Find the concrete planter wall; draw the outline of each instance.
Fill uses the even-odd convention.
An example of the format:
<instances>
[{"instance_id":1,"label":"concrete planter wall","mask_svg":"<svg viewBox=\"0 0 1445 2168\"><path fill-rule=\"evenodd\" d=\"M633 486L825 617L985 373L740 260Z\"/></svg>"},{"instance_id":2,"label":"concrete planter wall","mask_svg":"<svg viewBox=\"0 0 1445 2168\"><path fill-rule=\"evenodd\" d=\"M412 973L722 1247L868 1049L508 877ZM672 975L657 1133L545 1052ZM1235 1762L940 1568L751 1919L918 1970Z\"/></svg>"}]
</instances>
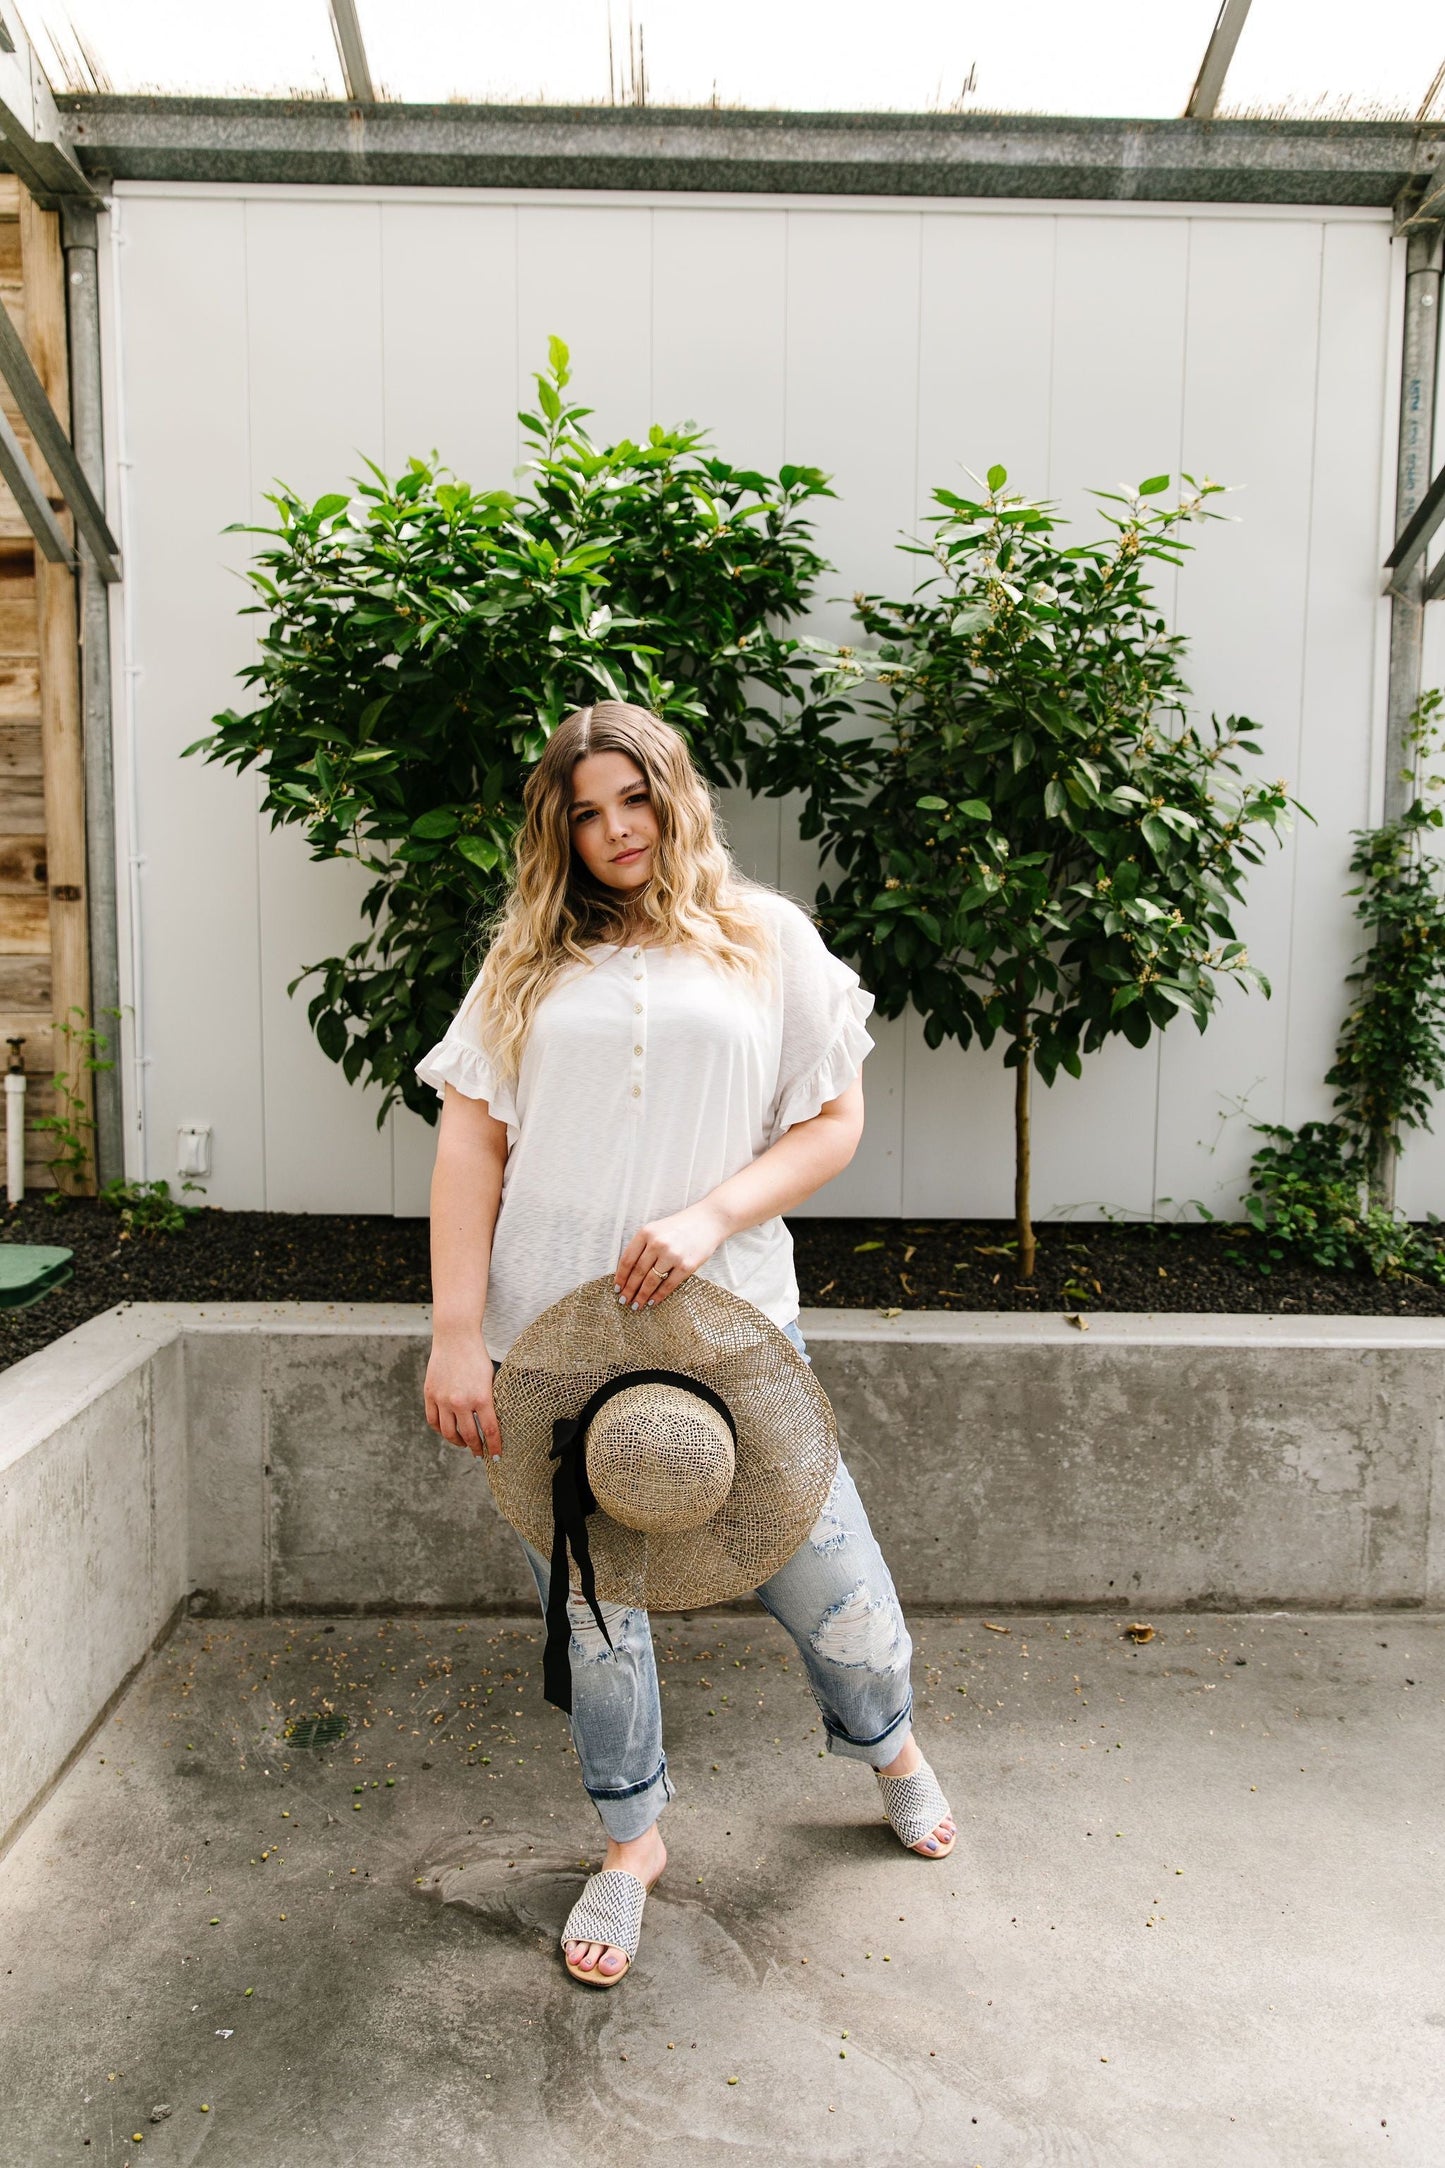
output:
<instances>
[{"instance_id":1,"label":"concrete planter wall","mask_svg":"<svg viewBox=\"0 0 1445 2168\"><path fill-rule=\"evenodd\" d=\"M1055 1317L804 1311L802 1328L837 1413L845 1451L907 1606L1439 1606L1445 1597L1445 1320L1096 1315L1084 1334ZM422 1305L137 1305L107 1313L0 1376L0 1842L15 1828L182 1605L218 1612L518 1608L536 1600L517 1544L492 1507L482 1465L437 1440L420 1413L430 1327Z\"/></svg>"}]
</instances>

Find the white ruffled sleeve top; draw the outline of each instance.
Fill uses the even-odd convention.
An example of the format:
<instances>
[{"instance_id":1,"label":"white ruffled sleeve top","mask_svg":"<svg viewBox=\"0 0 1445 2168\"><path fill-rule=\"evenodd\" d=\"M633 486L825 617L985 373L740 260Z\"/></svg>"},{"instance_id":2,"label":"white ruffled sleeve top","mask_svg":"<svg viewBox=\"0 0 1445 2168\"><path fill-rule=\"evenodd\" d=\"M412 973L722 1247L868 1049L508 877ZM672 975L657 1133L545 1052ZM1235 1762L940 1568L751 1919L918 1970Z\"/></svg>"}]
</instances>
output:
<instances>
[{"instance_id":1,"label":"white ruffled sleeve top","mask_svg":"<svg viewBox=\"0 0 1445 2168\"><path fill-rule=\"evenodd\" d=\"M598 946L555 981L535 1010L514 1089L501 1084L484 1049L470 990L444 1038L415 1067L442 1098L445 1085L487 1102L492 1117L507 1124L509 1148L492 1248L482 1332L492 1360L501 1360L516 1335L546 1307L583 1282L613 1271L632 1236L643 1224L694 1204L849 1087L875 1043L864 1026L875 1001L849 966L830 952L806 911L784 896L764 891L775 929L777 970L772 985L723 970L689 946ZM800 1306L791 1235L781 1215L726 1238L699 1273L747 1298L781 1327L796 1318Z\"/></svg>"}]
</instances>

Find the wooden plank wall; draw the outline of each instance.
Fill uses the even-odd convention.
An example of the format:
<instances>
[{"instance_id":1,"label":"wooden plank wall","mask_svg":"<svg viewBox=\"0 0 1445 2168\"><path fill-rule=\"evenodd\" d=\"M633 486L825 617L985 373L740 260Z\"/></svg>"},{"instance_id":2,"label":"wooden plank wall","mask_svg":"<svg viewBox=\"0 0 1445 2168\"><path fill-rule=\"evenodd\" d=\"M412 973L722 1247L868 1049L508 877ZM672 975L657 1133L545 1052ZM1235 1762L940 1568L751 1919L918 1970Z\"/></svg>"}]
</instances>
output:
<instances>
[{"instance_id":1,"label":"wooden plank wall","mask_svg":"<svg viewBox=\"0 0 1445 2168\"><path fill-rule=\"evenodd\" d=\"M55 1187L47 1162L55 1156L55 1139L35 1126L57 1106L53 1072L62 1065L93 1122L93 1081L82 1065L82 1044L54 1029L57 1018L80 1028L91 1023L86 903L84 795L73 574L40 558L11 494L0 484L0 1041L23 1034L23 1058L28 1075L26 1189ZM0 298L18 328L56 412L69 426L64 270L56 215L37 210L14 176L0 175ZM41 474L67 535L71 524L5 387L0 386L0 400L32 464ZM88 1193L94 1189L93 1150L84 1181L62 1185ZM113 1018L100 1021L114 1043Z\"/></svg>"}]
</instances>

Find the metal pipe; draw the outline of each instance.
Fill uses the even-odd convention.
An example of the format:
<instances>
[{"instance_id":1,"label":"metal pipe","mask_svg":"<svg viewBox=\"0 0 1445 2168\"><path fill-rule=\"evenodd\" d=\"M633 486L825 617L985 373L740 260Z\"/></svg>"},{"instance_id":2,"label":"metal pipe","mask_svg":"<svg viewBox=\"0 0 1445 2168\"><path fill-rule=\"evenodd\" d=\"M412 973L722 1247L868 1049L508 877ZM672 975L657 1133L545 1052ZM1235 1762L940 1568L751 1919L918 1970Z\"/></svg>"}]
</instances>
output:
<instances>
[{"instance_id":1,"label":"metal pipe","mask_svg":"<svg viewBox=\"0 0 1445 2168\"><path fill-rule=\"evenodd\" d=\"M1426 599L1426 550L1402 548L1414 521L1417 535L1428 521L1419 517L1431 494L1443 236L1439 225L1408 231L1395 513L1396 544L1390 560L1407 559L1391 576L1385 785L1382 818L1386 823L1399 819L1414 796L1416 759L1407 738L1422 687L1423 645ZM1388 1209L1394 1209L1399 1161L1399 1139L1380 1153L1379 1199Z\"/></svg>"},{"instance_id":2,"label":"metal pipe","mask_svg":"<svg viewBox=\"0 0 1445 2168\"><path fill-rule=\"evenodd\" d=\"M1443 234L1437 226L1408 235L1395 517L1396 537L1402 536L1428 495L1432 472ZM1421 692L1426 573L1423 551L1395 575L1392 583L1384 820L1398 819L1413 794L1414 776L1407 749L1408 724Z\"/></svg>"},{"instance_id":3,"label":"metal pipe","mask_svg":"<svg viewBox=\"0 0 1445 2168\"><path fill-rule=\"evenodd\" d=\"M12 1207L23 1203L25 1192L25 1122L27 1082L21 1050L25 1042L22 1035L7 1040L11 1050L11 1058L4 1080L6 1115L6 1168L7 1202Z\"/></svg>"},{"instance_id":4,"label":"metal pipe","mask_svg":"<svg viewBox=\"0 0 1445 2168\"><path fill-rule=\"evenodd\" d=\"M80 569L81 684L85 772L92 1025L106 1031L115 1065L94 1074L97 1185L124 1175L123 1097L118 1017L120 997L110 618L108 586L90 555L82 551ZM67 202L60 213L66 275L72 442L76 458L100 506L106 502L96 213L91 206Z\"/></svg>"}]
</instances>

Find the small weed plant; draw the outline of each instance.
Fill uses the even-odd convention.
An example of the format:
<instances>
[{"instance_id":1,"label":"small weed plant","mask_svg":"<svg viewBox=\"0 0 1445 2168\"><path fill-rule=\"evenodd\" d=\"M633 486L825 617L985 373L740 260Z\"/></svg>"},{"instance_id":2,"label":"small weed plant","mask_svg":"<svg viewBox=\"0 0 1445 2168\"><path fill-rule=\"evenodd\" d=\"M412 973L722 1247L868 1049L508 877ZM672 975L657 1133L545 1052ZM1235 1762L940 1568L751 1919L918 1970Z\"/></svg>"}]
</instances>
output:
<instances>
[{"instance_id":1,"label":"small weed plant","mask_svg":"<svg viewBox=\"0 0 1445 2168\"><path fill-rule=\"evenodd\" d=\"M114 1060L106 1056L109 1035L85 1023L85 1010L74 1005L65 1017L54 1020L54 1029L65 1049L65 1060L54 1068L54 1112L35 1121L34 1130L54 1138L55 1150L45 1163L54 1185L46 1194L46 1204L57 1210L83 1189L92 1172L95 1122L89 1111L83 1083L84 1077L114 1068ZM121 1010L106 1011L120 1021Z\"/></svg>"},{"instance_id":2,"label":"small weed plant","mask_svg":"<svg viewBox=\"0 0 1445 2168\"><path fill-rule=\"evenodd\" d=\"M118 1178L102 1186L99 1200L118 1213L121 1221L121 1238L163 1236L183 1232L201 1208L188 1205L172 1195L168 1180L134 1181ZM188 1180L182 1183L182 1191L203 1190L203 1186Z\"/></svg>"}]
</instances>

